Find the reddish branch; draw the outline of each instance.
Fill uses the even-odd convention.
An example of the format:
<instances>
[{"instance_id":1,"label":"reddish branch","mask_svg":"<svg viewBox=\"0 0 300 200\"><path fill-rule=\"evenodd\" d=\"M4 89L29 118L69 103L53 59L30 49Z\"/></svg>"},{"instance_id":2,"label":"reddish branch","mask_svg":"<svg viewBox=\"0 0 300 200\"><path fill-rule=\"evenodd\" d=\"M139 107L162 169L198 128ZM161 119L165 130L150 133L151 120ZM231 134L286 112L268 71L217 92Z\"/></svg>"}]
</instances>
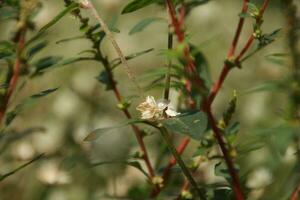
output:
<instances>
[{"instance_id":1,"label":"reddish branch","mask_svg":"<svg viewBox=\"0 0 300 200\"><path fill-rule=\"evenodd\" d=\"M213 131L221 149L226 163L230 174L232 178L232 185L234 193L237 200L242 200L244 199L241 188L238 175L234 167L233 161L231 159L227 149L225 140L217 126L214 118L211 111L211 106L215 98L223 84L229 72L232 68L229 63L226 62L224 65L218 80L214 84L206 102L205 111L207 112ZM172 20L172 23L179 42L184 40L184 34L181 30L181 24L177 21L175 9L171 1L167 0L167 4L169 8L169 13ZM234 55L237 47L238 43L243 27L245 19L242 16L239 21L235 35L230 49L227 55L227 60L230 61ZM255 38L252 33L247 42L238 55L233 61L233 64L238 63L243 56L251 46ZM259 18L261 19L268 5L269 0L265 0L260 10L259 14ZM186 138L180 145L178 149L178 153L181 154L185 149L189 142ZM166 167L164 175L166 174L165 181L169 174L170 170L174 165L171 159L167 167ZM249 0L243 0L242 14L248 11L248 4ZM188 54L187 58L191 57Z\"/></svg>"},{"instance_id":2,"label":"reddish branch","mask_svg":"<svg viewBox=\"0 0 300 200\"><path fill-rule=\"evenodd\" d=\"M208 118L211 124L213 131L221 149L224 158L228 168L228 170L232 180L232 184L233 190L235 194L235 198L238 200L242 200L244 199L240 183L238 175L235 169L234 164L228 151L226 147L226 142L221 132L217 126L217 123L212 114L210 110L209 110L207 114L208 114Z\"/></svg>"},{"instance_id":3,"label":"reddish branch","mask_svg":"<svg viewBox=\"0 0 300 200\"><path fill-rule=\"evenodd\" d=\"M230 49L227 55L227 59L228 58L230 59L235 53L239 39L241 34L245 19L242 17L240 17L237 28L232 44ZM248 9L248 4L249 0L244 0L243 3L242 11L240 12L245 13L246 13Z\"/></svg>"},{"instance_id":4,"label":"reddish branch","mask_svg":"<svg viewBox=\"0 0 300 200\"><path fill-rule=\"evenodd\" d=\"M13 73L9 81L8 88L4 97L3 98L3 102L1 103L0 114L0 123L2 122L6 112L11 97L16 88L20 73L20 72L22 61L21 55L25 45L26 27L21 27L17 34L17 42L16 59L14 64Z\"/></svg>"},{"instance_id":5,"label":"reddish branch","mask_svg":"<svg viewBox=\"0 0 300 200\"><path fill-rule=\"evenodd\" d=\"M185 8L181 6L179 19L177 18L176 11L174 5L171 0L166 0L166 5L168 9L169 15L171 19L172 25L174 29L175 34L177 37L178 42L180 43L184 42L185 38L185 34L183 30L184 21L185 13ZM186 71L189 76L192 77L192 80L195 84L196 85L200 87L204 86L204 83L199 76L196 76L197 72L197 70L193 59L190 54L190 50L188 45L187 44L184 48L184 57L187 62L186 66ZM188 92L191 92L191 85L190 81L186 81L186 88ZM190 105L193 106L195 105Z\"/></svg>"}]
</instances>

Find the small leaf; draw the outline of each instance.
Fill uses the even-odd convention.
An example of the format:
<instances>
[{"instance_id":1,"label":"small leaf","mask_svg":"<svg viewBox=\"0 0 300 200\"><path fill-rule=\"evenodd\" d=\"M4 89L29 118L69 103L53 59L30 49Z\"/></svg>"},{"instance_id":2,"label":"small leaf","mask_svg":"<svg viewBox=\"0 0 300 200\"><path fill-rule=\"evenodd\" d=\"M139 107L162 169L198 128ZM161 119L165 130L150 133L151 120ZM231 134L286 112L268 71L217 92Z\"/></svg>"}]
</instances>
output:
<instances>
[{"instance_id":1,"label":"small leaf","mask_svg":"<svg viewBox=\"0 0 300 200\"><path fill-rule=\"evenodd\" d=\"M14 45L11 43L7 41L1 41L0 44L0 59L8 58L14 55Z\"/></svg>"},{"instance_id":2,"label":"small leaf","mask_svg":"<svg viewBox=\"0 0 300 200\"><path fill-rule=\"evenodd\" d=\"M281 28L279 28L268 34L264 34L260 39L259 37L259 43L258 47L259 49L263 48L268 45L275 41L275 40L278 36L281 30Z\"/></svg>"},{"instance_id":3,"label":"small leaf","mask_svg":"<svg viewBox=\"0 0 300 200\"><path fill-rule=\"evenodd\" d=\"M251 16L257 16L259 13L260 12L258 7L253 3L248 2L248 11Z\"/></svg>"},{"instance_id":4,"label":"small leaf","mask_svg":"<svg viewBox=\"0 0 300 200\"><path fill-rule=\"evenodd\" d=\"M173 132L189 136L194 139L198 140L202 138L204 132L206 131L208 123L207 117L205 113L203 112L191 112L193 113L188 113L180 115L179 116L164 120L162 122L163 125L172 132Z\"/></svg>"},{"instance_id":5,"label":"small leaf","mask_svg":"<svg viewBox=\"0 0 300 200\"><path fill-rule=\"evenodd\" d=\"M235 90L233 93L233 97L232 98L229 102L228 108L226 110L223 114L223 119L224 127L222 128L226 128L229 124L229 123L231 120L236 110L237 99L237 95Z\"/></svg>"},{"instance_id":6,"label":"small leaf","mask_svg":"<svg viewBox=\"0 0 300 200\"><path fill-rule=\"evenodd\" d=\"M105 70L103 70L96 78L99 82L104 84L105 86L105 90L107 91L112 90L114 86L117 83L113 80L110 80L113 78L109 76L111 75Z\"/></svg>"},{"instance_id":7,"label":"small leaf","mask_svg":"<svg viewBox=\"0 0 300 200\"><path fill-rule=\"evenodd\" d=\"M54 66L57 67L68 65L81 61L88 60L92 59L93 58L83 57L70 57L72 58L68 58L61 61L61 62Z\"/></svg>"},{"instance_id":8,"label":"small leaf","mask_svg":"<svg viewBox=\"0 0 300 200\"><path fill-rule=\"evenodd\" d=\"M46 47L48 43L47 41L42 41L44 42L41 42L37 44L30 49L29 49L27 53L28 59L32 58L34 55Z\"/></svg>"},{"instance_id":9,"label":"small leaf","mask_svg":"<svg viewBox=\"0 0 300 200\"><path fill-rule=\"evenodd\" d=\"M249 89L243 92L242 95L247 95L252 93L263 92L279 91L282 87L280 82L278 81L267 81L259 85Z\"/></svg>"},{"instance_id":10,"label":"small leaf","mask_svg":"<svg viewBox=\"0 0 300 200\"><path fill-rule=\"evenodd\" d=\"M38 60L34 65L36 68L35 73L34 71L34 75L36 75L55 65L61 60L62 60L62 57L58 56L47 56L49 57L45 57Z\"/></svg>"},{"instance_id":11,"label":"small leaf","mask_svg":"<svg viewBox=\"0 0 300 200\"><path fill-rule=\"evenodd\" d=\"M30 98L35 99L36 98L40 98L48 95L49 94L54 92L58 90L58 88L52 88L54 89L50 89L42 91L40 93L32 95Z\"/></svg>"},{"instance_id":12,"label":"small leaf","mask_svg":"<svg viewBox=\"0 0 300 200\"><path fill-rule=\"evenodd\" d=\"M159 2L159 0L135 0L131 1L129 4L128 3L122 11L122 14L125 14L130 13L145 7L155 3Z\"/></svg>"},{"instance_id":13,"label":"small leaf","mask_svg":"<svg viewBox=\"0 0 300 200\"><path fill-rule=\"evenodd\" d=\"M143 55L148 53L154 50L155 49L152 48L139 52L131 54L125 57L127 59L125 60L130 60ZM110 64L112 68L113 69L118 66L122 63L120 59L121 58L117 58L113 60L110 63Z\"/></svg>"},{"instance_id":14,"label":"small leaf","mask_svg":"<svg viewBox=\"0 0 300 200\"><path fill-rule=\"evenodd\" d=\"M35 103L35 100L48 95L59 89L57 88L52 88L54 89L50 89L42 91L39 93L33 95L27 98L21 103L16 106L13 110L7 113L5 123L7 127L15 118L21 112L26 108L31 106L31 105Z\"/></svg>"},{"instance_id":15,"label":"small leaf","mask_svg":"<svg viewBox=\"0 0 300 200\"><path fill-rule=\"evenodd\" d=\"M62 18L67 14L73 11L74 10L79 8L79 4L74 2L72 3L57 15L49 22L41 28L39 32L28 41L27 44L28 44L34 41L46 32L49 28L55 24Z\"/></svg>"},{"instance_id":16,"label":"small leaf","mask_svg":"<svg viewBox=\"0 0 300 200\"><path fill-rule=\"evenodd\" d=\"M84 141L91 141L95 140L103 134L108 132L109 131L126 126L133 124L140 123L144 123L144 121L143 120L135 119L131 119L126 121L121 124L115 126L103 128L96 129L90 133L85 137Z\"/></svg>"},{"instance_id":17,"label":"small leaf","mask_svg":"<svg viewBox=\"0 0 300 200\"><path fill-rule=\"evenodd\" d=\"M282 66L284 65L288 56L288 54L286 53L272 53L274 54L270 54L265 56L267 60L275 64Z\"/></svg>"},{"instance_id":18,"label":"small leaf","mask_svg":"<svg viewBox=\"0 0 300 200\"><path fill-rule=\"evenodd\" d=\"M62 39L56 42L56 44L61 44L62 43L71 41L79 39L83 39L86 37L84 36L75 36L73 37Z\"/></svg>"},{"instance_id":19,"label":"small leaf","mask_svg":"<svg viewBox=\"0 0 300 200\"><path fill-rule=\"evenodd\" d=\"M147 27L154 22L158 21L162 21L164 19L156 17L151 17L153 18L147 18L140 21L130 30L129 35L133 35L134 34L142 31Z\"/></svg>"},{"instance_id":20,"label":"small leaf","mask_svg":"<svg viewBox=\"0 0 300 200\"><path fill-rule=\"evenodd\" d=\"M197 71L199 75L204 81L204 82L206 89L209 89L211 87L212 83L211 73L210 72L208 63L204 54L194 46L191 43L190 45L190 49L194 58L194 62L196 66L197 70Z\"/></svg>"},{"instance_id":21,"label":"small leaf","mask_svg":"<svg viewBox=\"0 0 300 200\"><path fill-rule=\"evenodd\" d=\"M63 17L67 14L76 9L80 6L78 5L80 4L72 2L74 3L72 3L62 11L55 17L53 19L40 29L39 33L45 32L48 29L56 23Z\"/></svg>"},{"instance_id":22,"label":"small leaf","mask_svg":"<svg viewBox=\"0 0 300 200\"><path fill-rule=\"evenodd\" d=\"M18 11L19 12L17 8L9 7L0 7L0 21L5 20L13 19L17 19L18 15Z\"/></svg>"}]
</instances>

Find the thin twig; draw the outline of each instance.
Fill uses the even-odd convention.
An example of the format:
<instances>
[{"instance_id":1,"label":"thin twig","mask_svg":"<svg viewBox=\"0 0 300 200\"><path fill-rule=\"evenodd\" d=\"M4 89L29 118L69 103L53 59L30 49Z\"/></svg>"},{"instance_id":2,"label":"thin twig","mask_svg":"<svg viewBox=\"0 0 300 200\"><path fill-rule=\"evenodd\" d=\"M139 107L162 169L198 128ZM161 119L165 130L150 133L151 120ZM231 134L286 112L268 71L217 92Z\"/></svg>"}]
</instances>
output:
<instances>
[{"instance_id":1,"label":"thin twig","mask_svg":"<svg viewBox=\"0 0 300 200\"><path fill-rule=\"evenodd\" d=\"M2 181L12 175L16 173L29 165L44 157L44 154L41 154L39 155L28 162L24 164L9 172L2 175L0 175L0 181Z\"/></svg>"},{"instance_id":2,"label":"thin twig","mask_svg":"<svg viewBox=\"0 0 300 200\"><path fill-rule=\"evenodd\" d=\"M123 104L123 98L118 88L113 76L112 69L106 57L103 56L99 45L97 45L97 41L95 41L91 38L87 37L96 45L93 45L93 48L96 50L97 54L96 59L97 61L102 63L108 76L108 78L115 96L119 104ZM150 161L150 159L147 151L146 146L143 140L143 136L141 131L137 126L133 125L131 125L131 126L133 130L139 146L141 150L142 154L141 159L143 159L147 168L149 175L151 178L155 177L155 172ZM87 20L80 13L80 11L76 11L78 12L71 13L78 18L79 18L80 22L87 25ZM128 109L126 107L122 109L121 109L124 114L127 118L128 119L132 119L132 117ZM71 1L68 1L64 0L67 5L71 3ZM159 188L157 187L153 189L155 191ZM87 8L91 8L89 7L84 7ZM90 2L88 2L91 6Z\"/></svg>"},{"instance_id":3,"label":"thin twig","mask_svg":"<svg viewBox=\"0 0 300 200\"><path fill-rule=\"evenodd\" d=\"M133 72L130 68L128 63L121 49L115 39L112 33L107 25L101 17L94 5L90 0L85 0L87 1L89 5L93 15L99 23L103 29L103 30L106 34L108 38L112 44L118 55L122 63L126 73L127 74L129 78L137 88L140 96L142 98L144 98L144 94L136 79L136 78Z\"/></svg>"}]
</instances>

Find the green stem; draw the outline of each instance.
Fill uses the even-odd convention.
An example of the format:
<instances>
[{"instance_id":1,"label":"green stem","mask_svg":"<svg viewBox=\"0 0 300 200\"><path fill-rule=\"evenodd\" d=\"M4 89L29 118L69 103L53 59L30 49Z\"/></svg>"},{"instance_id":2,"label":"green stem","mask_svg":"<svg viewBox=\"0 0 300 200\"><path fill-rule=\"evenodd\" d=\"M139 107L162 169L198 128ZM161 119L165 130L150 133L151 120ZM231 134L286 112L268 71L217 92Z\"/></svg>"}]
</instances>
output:
<instances>
[{"instance_id":1,"label":"green stem","mask_svg":"<svg viewBox=\"0 0 300 200\"><path fill-rule=\"evenodd\" d=\"M163 127L159 127L159 129L163 138L165 141L169 149L173 155L176 161L189 182L194 188L198 194L198 195L200 198L205 200L206 198L204 192L199 189L196 182L193 177L191 173L180 156L177 152L170 138L168 131Z\"/></svg>"}]
</instances>

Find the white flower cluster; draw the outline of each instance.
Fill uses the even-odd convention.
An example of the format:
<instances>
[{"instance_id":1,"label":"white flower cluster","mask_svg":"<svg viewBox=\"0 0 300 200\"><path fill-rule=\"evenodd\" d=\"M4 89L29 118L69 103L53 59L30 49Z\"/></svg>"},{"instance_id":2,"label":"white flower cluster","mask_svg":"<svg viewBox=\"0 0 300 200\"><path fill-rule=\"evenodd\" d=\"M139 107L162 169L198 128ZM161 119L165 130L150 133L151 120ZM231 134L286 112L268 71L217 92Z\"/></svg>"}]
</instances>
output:
<instances>
[{"instance_id":1,"label":"white flower cluster","mask_svg":"<svg viewBox=\"0 0 300 200\"><path fill-rule=\"evenodd\" d=\"M159 100L156 102L153 96L147 96L146 101L141 103L137 108L137 110L141 112L142 116L141 117L142 119L153 120L158 120L163 119L165 118L164 113L165 112L168 117L174 117L180 114L169 107L169 102L165 100Z\"/></svg>"}]
</instances>

